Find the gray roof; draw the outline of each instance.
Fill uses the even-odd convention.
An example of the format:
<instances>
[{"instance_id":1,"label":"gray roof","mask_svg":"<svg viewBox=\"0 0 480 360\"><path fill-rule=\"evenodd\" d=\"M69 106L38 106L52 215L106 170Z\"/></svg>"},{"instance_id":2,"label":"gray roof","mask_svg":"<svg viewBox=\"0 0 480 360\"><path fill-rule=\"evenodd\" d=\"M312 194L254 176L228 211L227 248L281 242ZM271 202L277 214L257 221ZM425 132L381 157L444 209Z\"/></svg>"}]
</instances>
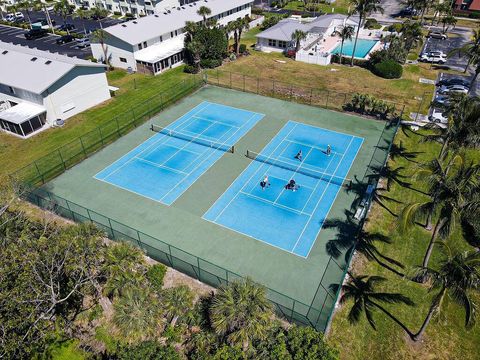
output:
<instances>
[{"instance_id":1,"label":"gray roof","mask_svg":"<svg viewBox=\"0 0 480 360\"><path fill-rule=\"evenodd\" d=\"M323 34L329 27L333 20L341 20L348 19L349 22L358 23L357 18L349 18L345 15L337 14L327 14L318 17L314 20L310 22L299 22L298 20L290 18L284 19L277 24L256 35L256 37L271 39L275 40L290 41L292 40L292 35L297 29L306 32L313 32Z\"/></svg>"},{"instance_id":2,"label":"gray roof","mask_svg":"<svg viewBox=\"0 0 480 360\"><path fill-rule=\"evenodd\" d=\"M191 21L198 22L202 21L202 17L196 13L201 6L207 6L211 11L209 18L235 8L246 4L253 3L253 0L202 0L161 12L124 23L115 25L104 29L105 31L129 44L134 45L158 37L169 32L183 28L187 21Z\"/></svg>"},{"instance_id":3,"label":"gray roof","mask_svg":"<svg viewBox=\"0 0 480 360\"><path fill-rule=\"evenodd\" d=\"M39 50L0 41L0 83L16 88L18 88L40 94L61 78L72 69L78 66L91 67L106 67L102 64L98 64L85 60Z\"/></svg>"}]
</instances>

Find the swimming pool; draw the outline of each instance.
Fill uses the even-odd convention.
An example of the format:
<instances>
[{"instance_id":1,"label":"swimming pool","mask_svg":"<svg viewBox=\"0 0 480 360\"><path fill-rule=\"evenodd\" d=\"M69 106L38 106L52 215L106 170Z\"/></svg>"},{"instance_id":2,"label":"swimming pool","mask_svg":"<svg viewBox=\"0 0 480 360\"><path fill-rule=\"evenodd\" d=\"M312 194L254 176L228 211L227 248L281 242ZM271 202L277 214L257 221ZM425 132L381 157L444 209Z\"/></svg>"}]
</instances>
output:
<instances>
[{"instance_id":1,"label":"swimming pool","mask_svg":"<svg viewBox=\"0 0 480 360\"><path fill-rule=\"evenodd\" d=\"M379 40L358 39L357 44L355 51L355 58L365 58L378 41ZM344 56L352 56L354 44L354 39L350 40L346 40L344 43L342 52ZM332 54L340 54L341 44L340 43L332 52Z\"/></svg>"}]
</instances>

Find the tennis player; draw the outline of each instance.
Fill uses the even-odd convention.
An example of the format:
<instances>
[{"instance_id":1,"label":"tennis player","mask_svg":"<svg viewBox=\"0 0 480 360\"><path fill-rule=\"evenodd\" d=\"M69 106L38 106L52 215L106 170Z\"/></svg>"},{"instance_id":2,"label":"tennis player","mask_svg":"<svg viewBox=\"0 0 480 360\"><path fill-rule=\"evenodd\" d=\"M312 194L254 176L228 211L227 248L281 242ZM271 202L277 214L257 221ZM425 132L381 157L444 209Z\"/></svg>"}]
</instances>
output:
<instances>
[{"instance_id":1,"label":"tennis player","mask_svg":"<svg viewBox=\"0 0 480 360\"><path fill-rule=\"evenodd\" d=\"M262 191L266 189L265 188L270 186L269 179L268 180L268 175L266 175L262 181L261 180L260 185L262 189Z\"/></svg>"},{"instance_id":2,"label":"tennis player","mask_svg":"<svg viewBox=\"0 0 480 360\"><path fill-rule=\"evenodd\" d=\"M297 190L301 187L297 185L294 179L292 179L285 185L285 189L288 190L296 191Z\"/></svg>"},{"instance_id":3,"label":"tennis player","mask_svg":"<svg viewBox=\"0 0 480 360\"><path fill-rule=\"evenodd\" d=\"M327 149L326 152L327 156L330 156L331 152L331 146L329 145L327 145Z\"/></svg>"},{"instance_id":4,"label":"tennis player","mask_svg":"<svg viewBox=\"0 0 480 360\"><path fill-rule=\"evenodd\" d=\"M302 161L302 156L303 156L302 152L301 148L295 156L295 158L299 160L300 161Z\"/></svg>"}]
</instances>

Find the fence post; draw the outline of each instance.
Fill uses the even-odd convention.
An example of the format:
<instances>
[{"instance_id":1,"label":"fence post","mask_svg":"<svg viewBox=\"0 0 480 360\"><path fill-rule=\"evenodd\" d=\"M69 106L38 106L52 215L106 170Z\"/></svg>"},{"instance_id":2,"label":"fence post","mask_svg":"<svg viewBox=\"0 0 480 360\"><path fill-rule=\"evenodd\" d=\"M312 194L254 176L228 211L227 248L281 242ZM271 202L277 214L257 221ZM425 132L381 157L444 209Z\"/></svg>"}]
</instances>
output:
<instances>
[{"instance_id":1,"label":"fence post","mask_svg":"<svg viewBox=\"0 0 480 360\"><path fill-rule=\"evenodd\" d=\"M33 162L34 164L38 174L40 177L42 181L42 183L45 183L44 179L43 174L42 175L36 162L36 161Z\"/></svg>"},{"instance_id":2,"label":"fence post","mask_svg":"<svg viewBox=\"0 0 480 360\"><path fill-rule=\"evenodd\" d=\"M232 72L230 72L230 90L232 87Z\"/></svg>"},{"instance_id":3,"label":"fence post","mask_svg":"<svg viewBox=\"0 0 480 360\"><path fill-rule=\"evenodd\" d=\"M111 219L107 217L111 231L113 240L115 240L115 235L113 227L111 221Z\"/></svg>"},{"instance_id":4,"label":"fence post","mask_svg":"<svg viewBox=\"0 0 480 360\"><path fill-rule=\"evenodd\" d=\"M98 127L97 128L99 132L102 145L103 146L104 146L103 135L101 131L101 129L102 128Z\"/></svg>"},{"instance_id":5,"label":"fence post","mask_svg":"<svg viewBox=\"0 0 480 360\"><path fill-rule=\"evenodd\" d=\"M275 80L272 81L272 87L273 95L275 98Z\"/></svg>"},{"instance_id":6,"label":"fence post","mask_svg":"<svg viewBox=\"0 0 480 360\"><path fill-rule=\"evenodd\" d=\"M311 88L310 95L310 102L309 100L310 106L312 104L313 90L313 88Z\"/></svg>"},{"instance_id":7,"label":"fence post","mask_svg":"<svg viewBox=\"0 0 480 360\"><path fill-rule=\"evenodd\" d=\"M243 75L243 92L245 92L245 75Z\"/></svg>"},{"instance_id":8,"label":"fence post","mask_svg":"<svg viewBox=\"0 0 480 360\"><path fill-rule=\"evenodd\" d=\"M86 158L87 156L86 152L82 139L82 137L79 138L82 149L85 156Z\"/></svg>"},{"instance_id":9,"label":"fence post","mask_svg":"<svg viewBox=\"0 0 480 360\"><path fill-rule=\"evenodd\" d=\"M66 166L60 151L58 148L57 151L62 162L64 170L66 170Z\"/></svg>"},{"instance_id":10,"label":"fence post","mask_svg":"<svg viewBox=\"0 0 480 360\"><path fill-rule=\"evenodd\" d=\"M327 91L327 94L325 107L328 109L328 102L330 94L330 91Z\"/></svg>"},{"instance_id":11,"label":"fence post","mask_svg":"<svg viewBox=\"0 0 480 360\"><path fill-rule=\"evenodd\" d=\"M290 87L290 99L292 102L293 98L293 83Z\"/></svg>"},{"instance_id":12,"label":"fence post","mask_svg":"<svg viewBox=\"0 0 480 360\"><path fill-rule=\"evenodd\" d=\"M259 94L259 77L257 77L257 92L255 93Z\"/></svg>"}]
</instances>

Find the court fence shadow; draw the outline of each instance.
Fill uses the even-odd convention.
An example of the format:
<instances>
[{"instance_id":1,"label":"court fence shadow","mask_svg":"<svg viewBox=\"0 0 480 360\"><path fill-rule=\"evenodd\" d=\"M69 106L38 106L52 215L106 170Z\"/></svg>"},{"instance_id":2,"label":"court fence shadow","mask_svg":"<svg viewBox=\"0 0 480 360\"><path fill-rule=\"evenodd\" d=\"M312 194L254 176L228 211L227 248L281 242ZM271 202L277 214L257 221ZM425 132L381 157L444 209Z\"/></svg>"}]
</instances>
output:
<instances>
[{"instance_id":1,"label":"court fence shadow","mask_svg":"<svg viewBox=\"0 0 480 360\"><path fill-rule=\"evenodd\" d=\"M170 105L204 86L208 81L203 75L193 76L162 93L131 109L129 113L116 116L110 121L85 134L10 175L11 181L18 185L20 195L33 204L79 223L89 222L94 224L104 231L107 236L113 240L130 242L144 250L148 256L207 284L216 287L244 278L236 273L169 244L154 236L147 234L69 200L53 194L46 185L50 181L97 152L143 123ZM291 322L313 327L322 332L327 331L339 296L331 291L330 284L341 283L344 279L351 260L350 256L338 258L330 257L324 273L319 275L319 283L311 304L306 304L266 286L268 298L273 303L278 315ZM371 203L372 192L368 192L369 187L376 187L380 176L371 169L385 166L392 143L399 126L402 112L393 119L386 120L385 125L362 181L365 191L359 191L357 196L365 208L358 220L358 229L362 228Z\"/></svg>"}]
</instances>

